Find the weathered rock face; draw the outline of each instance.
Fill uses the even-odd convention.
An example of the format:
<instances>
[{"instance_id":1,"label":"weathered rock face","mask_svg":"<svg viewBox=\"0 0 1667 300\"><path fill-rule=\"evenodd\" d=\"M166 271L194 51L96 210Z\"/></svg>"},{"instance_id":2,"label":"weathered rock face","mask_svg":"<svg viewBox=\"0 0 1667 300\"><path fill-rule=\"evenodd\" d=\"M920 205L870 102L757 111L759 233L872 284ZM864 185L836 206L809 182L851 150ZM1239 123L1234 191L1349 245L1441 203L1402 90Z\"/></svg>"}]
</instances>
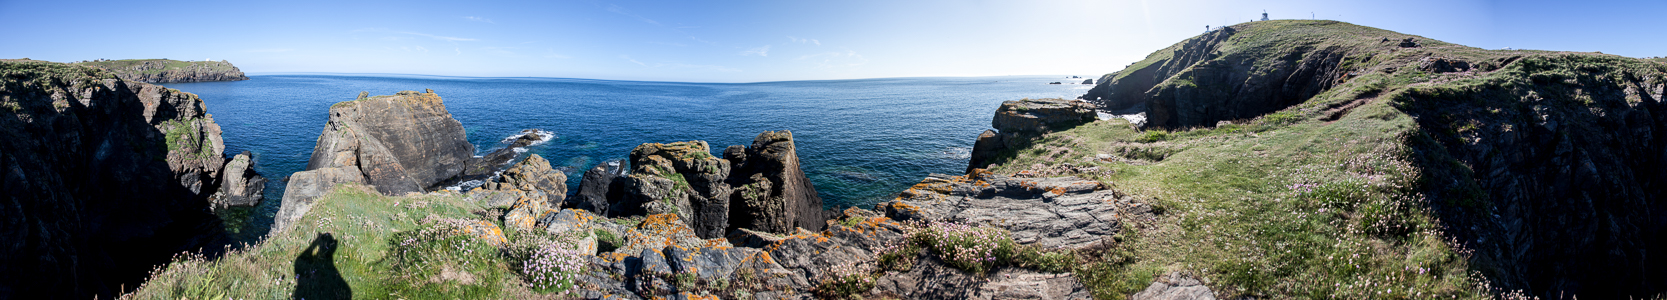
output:
<instances>
[{"instance_id":1,"label":"weathered rock face","mask_svg":"<svg viewBox=\"0 0 1667 300\"><path fill-rule=\"evenodd\" d=\"M558 206L564 201L567 190L565 173L555 170L550 166L549 162L537 154L532 154L527 158L517 163L503 172L497 180L485 184L482 188L496 190L517 190L527 192L541 192L549 196L548 200L551 206Z\"/></svg>"},{"instance_id":2,"label":"weathered rock face","mask_svg":"<svg viewBox=\"0 0 1667 300\"><path fill-rule=\"evenodd\" d=\"M264 198L264 188L267 180L262 176L253 170L253 160L250 151L244 151L228 160L221 172L224 179L219 190L210 200L218 207L241 206L257 206Z\"/></svg>"},{"instance_id":3,"label":"weathered rock face","mask_svg":"<svg viewBox=\"0 0 1667 300\"><path fill-rule=\"evenodd\" d=\"M765 132L757 136L750 147L742 148L733 146L725 150L724 158L735 166L729 180L730 185L738 190L732 194L730 217L731 227L753 229L776 233L792 233L796 227L811 230L821 230L827 219L822 200L809 180L800 168L791 132L785 131Z\"/></svg>"},{"instance_id":4,"label":"weathered rock face","mask_svg":"<svg viewBox=\"0 0 1667 300\"><path fill-rule=\"evenodd\" d=\"M1159 277L1146 289L1132 296L1132 300L1216 300L1212 291L1198 280L1189 276L1179 273L1172 273Z\"/></svg>"},{"instance_id":5,"label":"weathered rock face","mask_svg":"<svg viewBox=\"0 0 1667 300\"><path fill-rule=\"evenodd\" d=\"M355 169L362 174L368 184L385 194L392 195L427 191L439 183L464 172L474 153L474 146L467 142L461 123L451 117L437 94L403 91L391 96L375 96L336 104L331 107L329 120L315 147L307 169L336 168Z\"/></svg>"},{"instance_id":6,"label":"weathered rock face","mask_svg":"<svg viewBox=\"0 0 1667 300\"><path fill-rule=\"evenodd\" d=\"M1051 99L1026 99L1014 101L1006 101L998 108L992 121L995 131L986 131L978 137L971 155L968 170L988 167L991 159L1001 151L1007 149L1019 149L1029 144L1030 140L1044 133L1068 129L1083 124L1090 123L1098 119L1093 106L1086 102L1075 100Z\"/></svg>"},{"instance_id":7,"label":"weathered rock face","mask_svg":"<svg viewBox=\"0 0 1667 300\"><path fill-rule=\"evenodd\" d=\"M729 216L731 187L725 181L730 174L731 165L729 161L712 156L709 147L703 140L664 144L656 143L643 144L634 149L629 157L633 174L625 178L625 194L630 196L627 202L650 209L647 213L673 213L687 221L697 235L703 238L716 238L724 236L729 227ZM620 212L630 212L629 208Z\"/></svg>"},{"instance_id":8,"label":"weathered rock face","mask_svg":"<svg viewBox=\"0 0 1667 300\"><path fill-rule=\"evenodd\" d=\"M115 74L122 79L150 83L233 81L248 80L244 73L227 61L180 61L161 59L137 59L133 60L96 61L77 63L78 64L100 68Z\"/></svg>"},{"instance_id":9,"label":"weathered rock face","mask_svg":"<svg viewBox=\"0 0 1667 300\"><path fill-rule=\"evenodd\" d=\"M962 176L933 175L900 194L899 199L876 205L875 209L889 218L902 221L948 222L997 225L1010 230L1016 243L1041 245L1048 248L1079 248L1099 244L1121 231L1119 215L1151 214L1150 207L1129 196L1104 188L1100 183L1073 177L1029 178L995 175L977 169L973 174Z\"/></svg>"},{"instance_id":10,"label":"weathered rock face","mask_svg":"<svg viewBox=\"0 0 1667 300\"><path fill-rule=\"evenodd\" d=\"M618 180L627 174L623 160L601 162L583 174L579 190L575 196L571 198L565 206L589 211L599 215L609 215L608 211L609 199L620 199L624 196L623 181Z\"/></svg>"},{"instance_id":11,"label":"weathered rock face","mask_svg":"<svg viewBox=\"0 0 1667 300\"><path fill-rule=\"evenodd\" d=\"M447 112L440 97L430 90L426 92L403 91L391 96L371 96L362 92L357 100L337 103L330 108L330 118L318 139L306 170L291 175L282 203L271 230L277 232L287 229L287 225L305 214L313 201L339 183L363 183L371 186L381 193L391 195L425 192L465 175L484 176L505 160L503 153L513 153L513 147L528 142L520 142L480 158L473 157L474 146L467 141L461 124ZM532 176L538 167L528 167L524 180L517 177L515 185L525 182L532 187L540 186L565 193L565 184L550 185L539 181L553 178ZM546 161L542 169L550 169Z\"/></svg>"},{"instance_id":12,"label":"weathered rock face","mask_svg":"<svg viewBox=\"0 0 1667 300\"><path fill-rule=\"evenodd\" d=\"M1667 249L1667 177L1667 139L1656 136L1667 131L1667 66L1619 57L1550 55L1515 58L1497 72L1513 72L1514 82L1469 90L1416 90L1405 94L1398 107L1415 117L1423 132L1408 141L1425 173L1425 191L1450 232L1474 251L1472 265L1495 281L1494 285L1526 290L1548 299L1562 293L1595 299L1658 294L1667 287L1659 278L1667 275L1667 262L1648 258ZM1452 59L1426 59L1419 63L1435 71L1472 64Z\"/></svg>"},{"instance_id":13,"label":"weathered rock face","mask_svg":"<svg viewBox=\"0 0 1667 300\"><path fill-rule=\"evenodd\" d=\"M220 188L220 173L225 167L220 129L195 95L157 86L117 79L114 75L92 68L45 62L0 60L0 137L0 170L4 175L0 201L0 299L115 297L119 285L134 286L155 266L167 262L174 253L205 247L215 249L227 241L219 221L209 211L208 196Z\"/></svg>"}]
</instances>

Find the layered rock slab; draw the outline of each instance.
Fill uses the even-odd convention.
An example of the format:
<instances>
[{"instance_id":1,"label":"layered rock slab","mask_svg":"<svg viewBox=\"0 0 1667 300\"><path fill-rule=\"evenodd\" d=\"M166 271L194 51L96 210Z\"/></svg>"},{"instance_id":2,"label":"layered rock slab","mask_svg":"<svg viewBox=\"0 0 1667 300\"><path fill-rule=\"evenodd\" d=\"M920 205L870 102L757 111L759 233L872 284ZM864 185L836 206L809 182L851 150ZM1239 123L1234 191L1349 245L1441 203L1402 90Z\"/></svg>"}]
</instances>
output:
<instances>
[{"instance_id":1,"label":"layered rock slab","mask_svg":"<svg viewBox=\"0 0 1667 300\"><path fill-rule=\"evenodd\" d=\"M1003 150L1023 148L1033 139L1045 133L1064 130L1098 120L1093 104L1078 100L1050 99L1025 99L1021 100L1006 101L998 108L992 121L993 130L987 130L979 135L974 145L969 163L968 170L988 167L992 159Z\"/></svg>"}]
</instances>

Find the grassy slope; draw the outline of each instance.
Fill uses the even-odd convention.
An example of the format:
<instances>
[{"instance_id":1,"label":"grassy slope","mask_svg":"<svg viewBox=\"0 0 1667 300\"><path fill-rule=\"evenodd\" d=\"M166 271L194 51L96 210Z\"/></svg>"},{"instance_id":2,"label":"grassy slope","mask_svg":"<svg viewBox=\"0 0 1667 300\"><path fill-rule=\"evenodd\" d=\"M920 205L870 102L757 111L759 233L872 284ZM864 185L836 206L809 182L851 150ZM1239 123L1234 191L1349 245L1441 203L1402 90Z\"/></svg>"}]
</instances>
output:
<instances>
[{"instance_id":1,"label":"grassy slope","mask_svg":"<svg viewBox=\"0 0 1667 300\"><path fill-rule=\"evenodd\" d=\"M292 229L268 238L260 244L248 247L214 260L206 260L200 257L180 257L164 271L154 275L139 291L124 298L131 299L274 299L320 295L346 284L354 298L464 299L500 298L538 298L537 294L525 288L512 263L493 247L466 236L424 242L415 233L432 226L425 218L485 219L469 213L480 208L454 195L442 196L390 197L378 195L367 187L356 185L341 185L324 198ZM308 247L324 243L323 233L329 233L337 246L331 251ZM420 242L400 244L414 238ZM453 275L440 275L449 269Z\"/></svg>"},{"instance_id":2,"label":"grassy slope","mask_svg":"<svg viewBox=\"0 0 1667 300\"><path fill-rule=\"evenodd\" d=\"M1203 275L1219 293L1267 298L1489 298L1485 282L1473 276L1464 251L1448 239L1418 187L1429 173L1415 165L1408 139L1425 131L1402 107L1410 107L1408 94L1439 94L1444 90L1475 90L1478 86L1525 80L1532 71L1513 64L1496 72L1466 75L1424 73L1417 70L1417 59L1431 55L1461 58L1486 68L1499 68L1497 58L1516 55L1601 56L1539 51L1487 51L1366 27L1327 21L1273 21L1247 24L1220 50L1221 57L1248 54L1270 58L1294 47L1340 47L1349 53L1342 67L1362 74L1300 104L1235 125L1168 131L1139 132L1121 120L1105 120L1046 136L1032 147L998 156L998 173L1069 164L1115 170L1112 174L1085 174L1129 192L1150 196L1168 212L1155 219L1138 222L1139 234L1128 238L1122 251L1107 253L1079 271L1100 298L1118 298L1142 288L1152 275L1169 271L1188 271ZM1380 46L1382 37L1397 40L1402 37L1418 38L1423 48L1401 49ZM1642 62L1612 56L1599 63L1636 64ZM1170 56L1157 53L1133 66L1149 65ZM1182 85L1186 78L1168 78L1164 84ZM1097 154L1112 154L1115 158L1098 161ZM1347 104L1359 105L1351 110L1340 110Z\"/></svg>"}]
</instances>

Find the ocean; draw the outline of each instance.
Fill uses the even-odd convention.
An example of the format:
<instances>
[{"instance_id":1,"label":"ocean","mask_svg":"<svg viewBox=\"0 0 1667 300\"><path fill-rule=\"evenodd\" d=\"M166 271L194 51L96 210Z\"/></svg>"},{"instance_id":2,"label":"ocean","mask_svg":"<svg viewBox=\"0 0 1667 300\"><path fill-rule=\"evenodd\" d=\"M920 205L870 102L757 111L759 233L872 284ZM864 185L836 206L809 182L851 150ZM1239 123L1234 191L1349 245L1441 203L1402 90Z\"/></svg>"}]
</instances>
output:
<instances>
[{"instance_id":1,"label":"ocean","mask_svg":"<svg viewBox=\"0 0 1667 300\"><path fill-rule=\"evenodd\" d=\"M649 82L553 78L488 78L399 75L308 75L257 75L246 81L163 84L201 97L216 122L222 126L227 155L247 150L254 154L256 171L269 178L265 203L237 215L233 231L246 235L262 235L278 208L287 175L304 169L333 103L354 100L362 90L378 96L402 91L432 89L443 98L448 111L460 122L480 154L502 146L501 141L526 129L539 129L555 134L552 140L526 149L551 161L553 166L568 173L570 191L576 191L582 172L602 161L627 158L633 148L643 143L701 140L708 142L718 157L728 145L748 145L761 131L792 130L801 165L828 207L868 207L887 200L930 173L963 173L975 137L989 127L992 114L1002 101L1026 98L1075 98L1091 88L1065 76L1023 76L871 79L734 83Z\"/></svg>"}]
</instances>

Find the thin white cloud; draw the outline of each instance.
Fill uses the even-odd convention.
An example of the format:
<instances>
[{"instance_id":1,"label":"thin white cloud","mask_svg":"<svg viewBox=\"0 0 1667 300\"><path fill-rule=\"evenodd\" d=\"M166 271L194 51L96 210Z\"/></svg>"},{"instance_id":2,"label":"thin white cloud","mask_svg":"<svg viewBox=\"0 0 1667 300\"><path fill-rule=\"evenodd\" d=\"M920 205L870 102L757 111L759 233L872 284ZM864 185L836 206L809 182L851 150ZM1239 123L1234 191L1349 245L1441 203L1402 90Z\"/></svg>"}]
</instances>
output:
<instances>
[{"instance_id":1,"label":"thin white cloud","mask_svg":"<svg viewBox=\"0 0 1667 300\"><path fill-rule=\"evenodd\" d=\"M294 49L284 48L270 48L268 49L252 49L246 50L243 52L254 53L278 53L294 51Z\"/></svg>"},{"instance_id":2,"label":"thin white cloud","mask_svg":"<svg viewBox=\"0 0 1667 300\"><path fill-rule=\"evenodd\" d=\"M710 45L716 45L716 43L698 38L693 36L689 36L690 39L695 41L698 42Z\"/></svg>"},{"instance_id":3,"label":"thin white cloud","mask_svg":"<svg viewBox=\"0 0 1667 300\"><path fill-rule=\"evenodd\" d=\"M762 57L764 56L768 56L768 53L771 47L770 45L763 45L765 46L749 49L738 53L743 56L748 56L756 54Z\"/></svg>"},{"instance_id":4,"label":"thin white cloud","mask_svg":"<svg viewBox=\"0 0 1667 300\"><path fill-rule=\"evenodd\" d=\"M465 16L464 19L471 21L494 24L496 23L492 20L487 18L478 17L474 16Z\"/></svg>"},{"instance_id":5,"label":"thin white cloud","mask_svg":"<svg viewBox=\"0 0 1667 300\"><path fill-rule=\"evenodd\" d=\"M610 4L606 9L606 11L622 15L631 17L644 22L659 26L662 24L654 20L632 13L617 5Z\"/></svg>"},{"instance_id":6,"label":"thin white cloud","mask_svg":"<svg viewBox=\"0 0 1667 300\"><path fill-rule=\"evenodd\" d=\"M460 55L462 54L460 50L460 48L454 48L454 51L456 51L456 55Z\"/></svg>"},{"instance_id":7,"label":"thin white cloud","mask_svg":"<svg viewBox=\"0 0 1667 300\"><path fill-rule=\"evenodd\" d=\"M802 44L812 44L820 46L820 42L815 39L805 39L797 38L793 36L788 36L790 41Z\"/></svg>"},{"instance_id":8,"label":"thin white cloud","mask_svg":"<svg viewBox=\"0 0 1667 300\"><path fill-rule=\"evenodd\" d=\"M635 60L630 57L626 55L620 55L619 57L633 63L646 67L650 66L642 62Z\"/></svg>"}]
</instances>

